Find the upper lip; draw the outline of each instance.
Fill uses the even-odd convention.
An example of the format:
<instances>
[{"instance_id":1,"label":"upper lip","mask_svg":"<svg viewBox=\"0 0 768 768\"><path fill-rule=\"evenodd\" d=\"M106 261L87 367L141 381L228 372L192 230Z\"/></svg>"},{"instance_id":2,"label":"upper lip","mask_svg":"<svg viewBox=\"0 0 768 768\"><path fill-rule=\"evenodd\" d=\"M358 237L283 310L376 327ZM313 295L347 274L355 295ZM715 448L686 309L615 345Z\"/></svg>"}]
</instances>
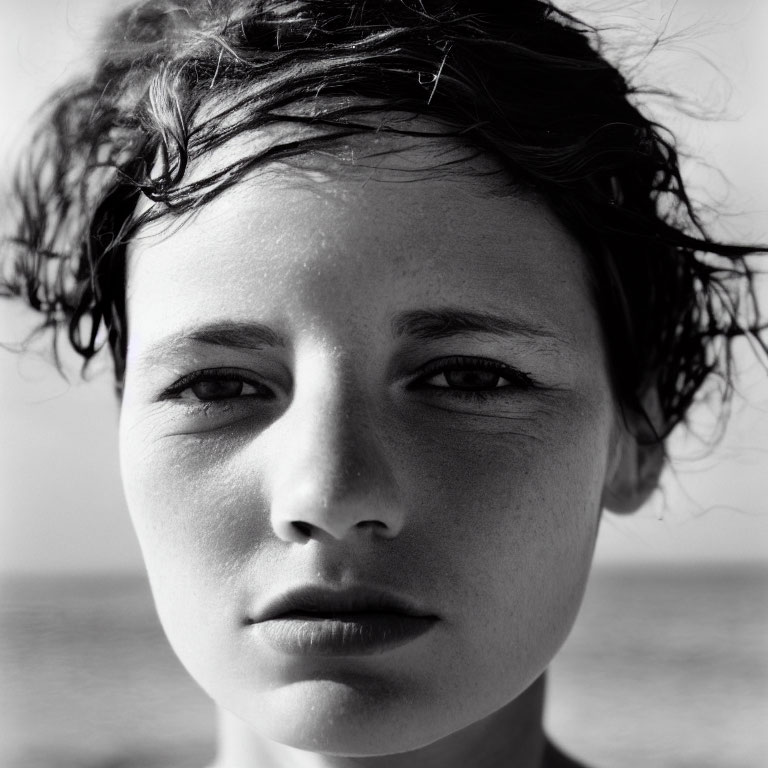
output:
<instances>
[{"instance_id":1,"label":"upper lip","mask_svg":"<svg viewBox=\"0 0 768 768\"><path fill-rule=\"evenodd\" d=\"M434 615L422 609L409 600L380 589L361 587L333 588L323 586L311 585L294 589L283 593L260 606L250 618L251 623L256 623L281 618L288 618L290 614L311 614L333 616L345 614L366 612L393 613L415 617L434 618Z\"/></svg>"}]
</instances>

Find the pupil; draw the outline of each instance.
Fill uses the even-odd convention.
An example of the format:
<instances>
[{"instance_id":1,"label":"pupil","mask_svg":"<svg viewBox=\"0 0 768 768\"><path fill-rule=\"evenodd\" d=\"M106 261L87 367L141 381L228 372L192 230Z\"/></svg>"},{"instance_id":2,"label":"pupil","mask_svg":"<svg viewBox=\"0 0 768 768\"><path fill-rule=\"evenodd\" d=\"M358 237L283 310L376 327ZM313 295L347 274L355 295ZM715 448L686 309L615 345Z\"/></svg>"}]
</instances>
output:
<instances>
[{"instance_id":1,"label":"pupil","mask_svg":"<svg viewBox=\"0 0 768 768\"><path fill-rule=\"evenodd\" d=\"M500 377L498 373L492 371L472 370L466 370L464 371L450 371L445 374L448 384L452 387L460 389L490 389L495 388L498 384Z\"/></svg>"},{"instance_id":2,"label":"pupil","mask_svg":"<svg viewBox=\"0 0 768 768\"><path fill-rule=\"evenodd\" d=\"M197 382L191 386L191 390L195 396L201 400L217 400L237 397L242 393L243 381L213 380L204 380Z\"/></svg>"}]
</instances>

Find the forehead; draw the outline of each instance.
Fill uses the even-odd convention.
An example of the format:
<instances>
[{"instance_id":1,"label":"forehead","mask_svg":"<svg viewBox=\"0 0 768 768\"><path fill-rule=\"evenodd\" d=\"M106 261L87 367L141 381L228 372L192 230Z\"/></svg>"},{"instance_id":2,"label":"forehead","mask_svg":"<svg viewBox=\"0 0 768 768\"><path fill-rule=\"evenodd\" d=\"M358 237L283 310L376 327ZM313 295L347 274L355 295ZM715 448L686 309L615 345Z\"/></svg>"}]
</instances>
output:
<instances>
[{"instance_id":1,"label":"forehead","mask_svg":"<svg viewBox=\"0 0 768 768\"><path fill-rule=\"evenodd\" d=\"M129 250L128 308L131 332L142 327L185 328L203 316L210 320L254 319L254 315L284 315L278 321L312 323L321 318L341 326L386 324L386 317L402 311L448 305L516 314L575 342L595 331L585 261L578 245L540 198L513 184L494 160L446 139L378 134L357 137L331 150L263 166L191 214L174 221L162 220L144 230ZM192 167L190 180L201 178L248 149L245 135L222 156L209 158Z\"/></svg>"}]
</instances>

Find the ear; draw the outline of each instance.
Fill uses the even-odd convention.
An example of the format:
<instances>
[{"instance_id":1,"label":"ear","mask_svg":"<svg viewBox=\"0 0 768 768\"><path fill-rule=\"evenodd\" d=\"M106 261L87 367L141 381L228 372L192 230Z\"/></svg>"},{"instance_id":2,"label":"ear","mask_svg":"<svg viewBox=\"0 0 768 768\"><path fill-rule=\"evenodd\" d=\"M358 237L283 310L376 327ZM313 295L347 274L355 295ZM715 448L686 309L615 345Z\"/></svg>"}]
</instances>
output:
<instances>
[{"instance_id":1,"label":"ear","mask_svg":"<svg viewBox=\"0 0 768 768\"><path fill-rule=\"evenodd\" d=\"M658 487L666 456L664 442L653 435L645 417L638 414L617 419L611 455L609 459L609 467L603 491L602 506L618 514L626 514L634 512L641 507Z\"/></svg>"}]
</instances>

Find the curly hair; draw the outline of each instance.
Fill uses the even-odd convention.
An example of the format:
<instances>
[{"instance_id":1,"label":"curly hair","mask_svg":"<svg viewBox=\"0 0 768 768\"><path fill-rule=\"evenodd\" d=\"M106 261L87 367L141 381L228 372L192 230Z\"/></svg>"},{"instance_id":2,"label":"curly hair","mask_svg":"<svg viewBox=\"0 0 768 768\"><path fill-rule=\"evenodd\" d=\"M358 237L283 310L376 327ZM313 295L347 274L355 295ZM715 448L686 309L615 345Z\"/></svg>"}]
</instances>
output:
<instances>
[{"instance_id":1,"label":"curly hair","mask_svg":"<svg viewBox=\"0 0 768 768\"><path fill-rule=\"evenodd\" d=\"M759 248L711 240L702 227L684 187L673 137L632 103L637 90L602 56L596 31L541 0L502 3L477 0L193 0L148 0L120 13L105 29L102 54L91 76L56 94L15 178L15 230L6 241L1 293L22 297L43 315L42 328L66 329L72 346L88 362L104 344L111 349L118 384L123 378L126 354L125 245L149 218L187 213L239 181L257 165L330 147L341 138L373 131L412 132L382 119L394 112L430 118L437 135L454 138L499 160L513 181L541 194L586 251L614 390L621 405L647 417L651 440L661 440L682 420L706 379L721 376L724 403L732 392L732 339L747 335L761 344L758 307L747 257ZM243 155L204 178L189 180L188 164L241 135L291 123L313 128L296 136L296 131ZM650 392L658 402L661 419L651 419L644 409ZM156 203L136 215L141 195ZM380 113L380 124L360 118Z\"/></svg>"}]
</instances>

